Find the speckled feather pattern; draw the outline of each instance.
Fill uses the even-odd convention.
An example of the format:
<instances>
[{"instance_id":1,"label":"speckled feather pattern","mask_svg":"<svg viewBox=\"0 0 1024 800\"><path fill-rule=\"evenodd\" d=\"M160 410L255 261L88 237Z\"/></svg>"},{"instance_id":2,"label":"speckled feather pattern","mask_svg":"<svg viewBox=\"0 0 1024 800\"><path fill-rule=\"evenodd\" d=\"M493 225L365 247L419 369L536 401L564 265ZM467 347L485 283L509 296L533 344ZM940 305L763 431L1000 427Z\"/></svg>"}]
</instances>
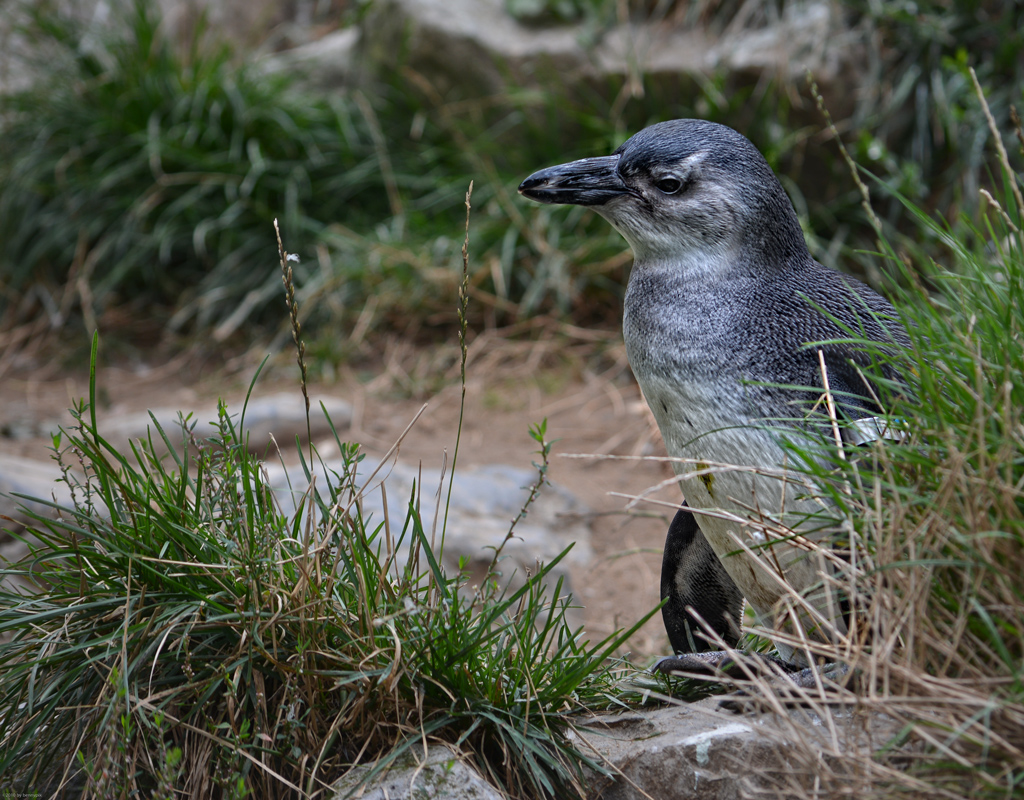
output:
<instances>
[{"instance_id":1,"label":"speckled feather pattern","mask_svg":"<svg viewBox=\"0 0 1024 800\"><path fill-rule=\"evenodd\" d=\"M650 170L652 162L687 163L693 195L686 203L663 204L654 224L660 229L658 246L632 241L636 258L625 297L624 334L630 364L657 421L670 455L695 461L777 471L787 460L779 438L809 435L825 421L822 415L806 418L823 387L818 348L809 343L845 339L853 330L882 343L908 343L892 305L867 287L812 260L790 201L763 158L743 136L717 125L666 123L670 130L647 129L622 147L620 169L626 176ZM772 625L771 614L785 590L766 573L765 561L781 565L786 583L801 592L820 581L821 564L794 548L775 547L772 558L757 561L737 552L737 538L755 547L750 530L716 516L698 517L703 534L764 625ZM691 508L727 511L746 518L752 507L774 517L787 510L785 522L798 527L802 518L821 509L819 503L803 500L805 488L753 473L722 470L708 480L689 479L682 488ZM868 356L842 344L821 345L833 394L840 408L853 419L871 412L870 391L850 362L865 364ZM630 195L597 209L631 239L643 234ZM675 464L678 473L694 472L695 464ZM677 243L675 251L660 243L662 239ZM784 387L817 387L816 392Z\"/></svg>"},{"instance_id":2,"label":"speckled feather pattern","mask_svg":"<svg viewBox=\"0 0 1024 800\"><path fill-rule=\"evenodd\" d=\"M892 306L868 287L819 264L809 254L794 208L765 159L745 137L727 127L699 120L678 120L651 126L632 137L615 154L545 169L525 180L519 191L539 201L591 205L623 235L636 255L625 298L623 330L629 362L656 419L669 455L694 462L673 465L680 475L707 465L701 476L683 481L683 492L699 523L699 535L688 520L675 519L666 543L665 568L678 574L663 575L662 584L670 599L665 621L678 651L679 609L700 604L714 616L703 596L719 597L724 608L731 604L730 577L766 626L771 624L777 601L786 594L770 571L803 593L820 581L824 564L791 545L776 545L768 558L738 553L737 540L755 547L758 533L723 514L747 518L752 508L773 516L785 509L787 522L813 536L799 521L822 507L799 483L781 481L757 472L777 472L787 467L783 438L825 442L830 432L823 413L809 414L823 389L818 350L822 350L833 396L843 415L853 419L877 413L871 392L855 366L868 364L868 355L840 342L817 347L811 343L849 338L851 330L886 347L899 348L910 344ZM715 553L728 575L706 561ZM815 604L835 608L834 598L823 597ZM714 464L735 465L743 470L716 470ZM782 645L779 653L788 660L795 654Z\"/></svg>"}]
</instances>

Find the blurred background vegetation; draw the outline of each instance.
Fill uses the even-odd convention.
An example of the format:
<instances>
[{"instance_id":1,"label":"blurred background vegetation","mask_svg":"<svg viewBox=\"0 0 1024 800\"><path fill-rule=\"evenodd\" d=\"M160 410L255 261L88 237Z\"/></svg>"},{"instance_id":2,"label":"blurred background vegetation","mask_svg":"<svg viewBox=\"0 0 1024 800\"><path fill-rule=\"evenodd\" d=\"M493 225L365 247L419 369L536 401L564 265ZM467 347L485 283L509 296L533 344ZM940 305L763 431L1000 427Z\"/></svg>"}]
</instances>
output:
<instances>
[{"instance_id":1,"label":"blurred background vegetation","mask_svg":"<svg viewBox=\"0 0 1024 800\"><path fill-rule=\"evenodd\" d=\"M523 204L514 193L519 181L540 166L609 151L646 124L677 116L698 116L733 125L753 140L780 174L798 209L817 258L880 284L875 234L866 219L859 194L804 83L715 73L696 79L681 97L680 83L649 75L622 76L568 91L555 80L550 91L453 99L400 71L383 68L359 89L319 91L292 72L266 69L198 20L183 33L166 37L153 3L127 4L130 17L96 42L96 32L46 1L33 3L18 29L39 57L31 87L0 95L0 307L4 344L15 347L55 332L80 338L84 328L127 329L136 342L242 344L285 334L272 220L278 216L289 249L302 255L295 279L314 366L353 358L362 340L390 331L419 341L450 333L455 322L464 192L475 181L471 255L474 326L504 326L547 314L585 326L615 327L630 259L622 240L590 211ZM979 188L991 182L986 123L966 71L973 65L1012 150L1011 105L1021 102L1024 68L1024 6L1011 0L853 0L840 6L864 53L855 93L828 100L839 130L857 162L909 199L957 224L975 213ZM579 22L594 38L626 18L721 31L740 15L753 26L785 14L787 3L732 0L506 0L506 10L530 27ZM941 238L922 241L897 198L876 190L876 206L892 242L941 259ZM347 27L374 10L371 2L326 4L325 25Z\"/></svg>"}]
</instances>

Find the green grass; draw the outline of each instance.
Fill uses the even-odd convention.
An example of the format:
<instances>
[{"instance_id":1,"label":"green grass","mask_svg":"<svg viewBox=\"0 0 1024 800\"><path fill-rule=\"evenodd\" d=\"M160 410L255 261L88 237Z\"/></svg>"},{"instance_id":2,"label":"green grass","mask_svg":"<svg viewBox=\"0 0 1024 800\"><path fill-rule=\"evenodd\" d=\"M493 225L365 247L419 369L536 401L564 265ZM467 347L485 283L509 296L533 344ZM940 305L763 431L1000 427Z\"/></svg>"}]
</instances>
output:
<instances>
[{"instance_id":1,"label":"green grass","mask_svg":"<svg viewBox=\"0 0 1024 800\"><path fill-rule=\"evenodd\" d=\"M915 612L913 623L903 626L891 619L886 641L902 640L898 661L892 668L905 686L935 699L948 692L958 699L945 709L931 708L921 721L919 730L938 724L945 745L958 753L958 758L938 747L918 771L933 787L961 791L965 797L1006 796L1020 791L1024 780L1024 589L1019 572L1024 559L1024 363L1022 294L1024 290L1024 238L1021 234L1022 213L1018 174L1005 167L1002 199L1007 218L990 208L966 238L910 207L921 227L950 246L950 259L944 266L930 260L918 262L919 274L938 290L932 293L916 290L916 301L907 305L919 368L915 383L916 399L895 409L913 431L913 446L893 448L873 464L880 475L859 481L856 510L863 511L867 525L892 532L877 560L876 585L892 583L891 593ZM992 712L979 711L987 703Z\"/></svg>"},{"instance_id":2,"label":"green grass","mask_svg":"<svg viewBox=\"0 0 1024 800\"><path fill-rule=\"evenodd\" d=\"M3 136L0 184L0 232L6 301L11 304L32 285L44 287L59 306L65 281L88 323L113 304L151 303L174 311L177 327L193 319L203 329L227 325L226 332L262 315L279 295L271 222L278 215L286 235L310 251L328 222L343 221L362 227L390 212L373 131L375 120L350 99L303 96L286 80L232 62L227 51L196 29L191 47L176 47L164 38L149 3L136 2L126 31L106 42L103 52L79 46L84 33L52 11L38 10L31 32L42 52L56 53L57 70L44 73L33 89L1 98ZM424 188L431 177L428 163L412 185Z\"/></svg>"},{"instance_id":3,"label":"green grass","mask_svg":"<svg viewBox=\"0 0 1024 800\"><path fill-rule=\"evenodd\" d=\"M149 440L132 444L130 453L112 449L97 427L95 369L99 336L93 337L90 397L73 408L74 425L54 436L53 450L74 500L67 508L47 501L53 515L34 515L24 536L30 554L0 572L0 769L6 790L81 793L97 797L151 796L230 797L319 796L354 764L371 763L369 782L413 747L445 741L469 754L485 778L512 797L586 797L584 768L601 775L607 769L568 736L578 711L610 704L619 675L609 657L650 617L595 644L565 618L572 600L550 573L568 551L537 569L519 590L501 589L501 543L480 585L470 588L468 574L447 575L441 567L444 524L436 541L420 520L418 490L414 487L404 519L369 520L360 514L359 447L336 438L342 467L324 465L312 444L302 464L310 484L295 512L286 515L245 439L244 406L238 419L221 404L215 437L176 444L155 424ZM288 256L280 254L307 408L305 357ZM538 477L519 516L523 517L545 482L550 447L543 422L530 430L539 447ZM464 386L468 256L460 302ZM315 463L330 477L328 485L311 481Z\"/></svg>"},{"instance_id":4,"label":"green grass","mask_svg":"<svg viewBox=\"0 0 1024 800\"><path fill-rule=\"evenodd\" d=\"M858 677L839 699L866 712L884 714L904 725L900 736L868 762L825 745L824 756L836 760L823 770L821 742L810 743L794 763L816 770L823 792L850 792L859 797L933 796L970 798L1018 796L1024 784L1024 584L1019 573L1024 560L1024 330L1024 206L1019 169L1014 169L1005 153L996 153L1002 189L977 218L948 222L925 212L891 186L875 184L904 205L918 227L918 239L943 242L944 257L934 259L923 246L908 254L882 239L883 252L877 253L904 282L896 300L912 341L905 386L879 380L880 399L891 423L911 434L903 444L884 440L824 457L819 449L793 451L834 506L827 516L857 555L841 569L840 585L855 608L856 627L835 646L808 645L821 659L850 663ZM828 720L832 713L827 702L812 690L804 699ZM774 691L762 683L753 692L768 699ZM984 107L979 87L975 99Z\"/></svg>"},{"instance_id":5,"label":"green grass","mask_svg":"<svg viewBox=\"0 0 1024 800\"><path fill-rule=\"evenodd\" d=\"M353 763L381 757L378 770L423 738L454 743L474 754L482 773L515 796L560 797L581 787L583 765L602 769L567 740L573 714L589 704L605 704L615 679L605 660L624 641L625 633L593 645L565 622L568 599L548 579L559 558L544 566L517 592L503 592L493 577L474 594L461 576L444 575L411 496L405 520L365 520L356 512L358 447L338 441L346 467L292 515L285 516L245 444L243 424L222 407L217 437L175 448L165 463L154 456L151 441L119 454L105 442L87 403L75 410L76 426L55 437L54 448L75 498L74 507L53 509L58 519L35 518L30 556L2 571L5 579L20 578L32 587L0 596L0 720L0 771L13 789L56 788L59 778L102 798L172 786L196 796L314 794ZM410 544L409 562L395 564L395 551ZM547 445L539 427L535 433L546 460Z\"/></svg>"}]
</instances>

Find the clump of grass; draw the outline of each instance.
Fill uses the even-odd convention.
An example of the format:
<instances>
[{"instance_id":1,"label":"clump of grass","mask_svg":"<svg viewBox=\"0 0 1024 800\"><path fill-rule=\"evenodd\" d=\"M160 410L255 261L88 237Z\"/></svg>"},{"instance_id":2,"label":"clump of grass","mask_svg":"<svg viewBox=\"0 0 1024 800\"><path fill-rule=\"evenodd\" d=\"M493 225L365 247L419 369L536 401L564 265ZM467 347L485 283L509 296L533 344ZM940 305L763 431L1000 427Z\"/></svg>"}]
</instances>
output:
<instances>
[{"instance_id":1,"label":"clump of grass","mask_svg":"<svg viewBox=\"0 0 1024 800\"><path fill-rule=\"evenodd\" d=\"M897 697L923 698L935 704L925 709L895 704L927 749L910 774L938 790L961 797L1008 796L1020 791L1024 769L1024 596L1019 570L1024 554L1024 436L1019 423L1024 415L1024 316L1020 299L1024 293L1024 239L1018 174L1005 158L999 163L1003 178L1002 207L993 206L962 236L908 204L920 227L949 247L949 267L930 260L915 265L923 280L938 288L932 295L919 287L909 290L906 305L916 352L915 398L895 410L913 432L911 445L884 449L872 456L871 469L851 476L857 490L850 512L864 520L864 528L878 543L868 587L889 605L888 621L867 662L873 682Z\"/></svg>"},{"instance_id":2,"label":"clump of grass","mask_svg":"<svg viewBox=\"0 0 1024 800\"><path fill-rule=\"evenodd\" d=\"M359 513L364 484L357 480L358 447L335 438L342 464L324 465L315 449L302 464L311 477L315 458L330 484L311 483L294 514L283 510L246 442L243 423L220 406L217 435L177 446L155 426L171 457L161 461L151 438L124 454L109 446L96 425L95 336L89 401L73 409L75 424L54 437L54 452L74 497L69 508L50 503L55 518L35 515L28 531L29 555L0 572L6 582L0 590L0 772L16 790L70 791L98 797L182 793L190 797L319 796L354 764L374 762L369 781L410 749L445 741L469 753L487 779L514 797L585 796L584 769L605 770L569 738L574 711L604 702L616 679L605 660L644 622L593 645L568 624L561 582L549 588L550 573L566 553L537 569L517 591L500 588L497 551L486 580L475 593L466 587L467 576L444 574L440 548L421 522L415 488L404 520L368 520ZM542 453L536 490L543 484L549 446L540 425L533 432ZM279 250L288 286L288 254Z\"/></svg>"}]
</instances>

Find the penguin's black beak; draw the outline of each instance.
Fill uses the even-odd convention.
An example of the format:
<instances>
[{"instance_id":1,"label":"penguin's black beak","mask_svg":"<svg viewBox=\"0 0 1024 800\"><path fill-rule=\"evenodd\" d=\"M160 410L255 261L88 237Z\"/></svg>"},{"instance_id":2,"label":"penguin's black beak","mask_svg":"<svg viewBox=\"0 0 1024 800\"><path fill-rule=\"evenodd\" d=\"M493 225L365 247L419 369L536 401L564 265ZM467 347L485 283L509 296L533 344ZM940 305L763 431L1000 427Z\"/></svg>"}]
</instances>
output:
<instances>
[{"instance_id":1,"label":"penguin's black beak","mask_svg":"<svg viewBox=\"0 0 1024 800\"><path fill-rule=\"evenodd\" d=\"M570 204L586 206L600 206L616 197L632 193L618 174L617 167L620 155L612 155L578 160L538 171L523 181L518 190L520 194L534 201L551 204Z\"/></svg>"}]
</instances>

